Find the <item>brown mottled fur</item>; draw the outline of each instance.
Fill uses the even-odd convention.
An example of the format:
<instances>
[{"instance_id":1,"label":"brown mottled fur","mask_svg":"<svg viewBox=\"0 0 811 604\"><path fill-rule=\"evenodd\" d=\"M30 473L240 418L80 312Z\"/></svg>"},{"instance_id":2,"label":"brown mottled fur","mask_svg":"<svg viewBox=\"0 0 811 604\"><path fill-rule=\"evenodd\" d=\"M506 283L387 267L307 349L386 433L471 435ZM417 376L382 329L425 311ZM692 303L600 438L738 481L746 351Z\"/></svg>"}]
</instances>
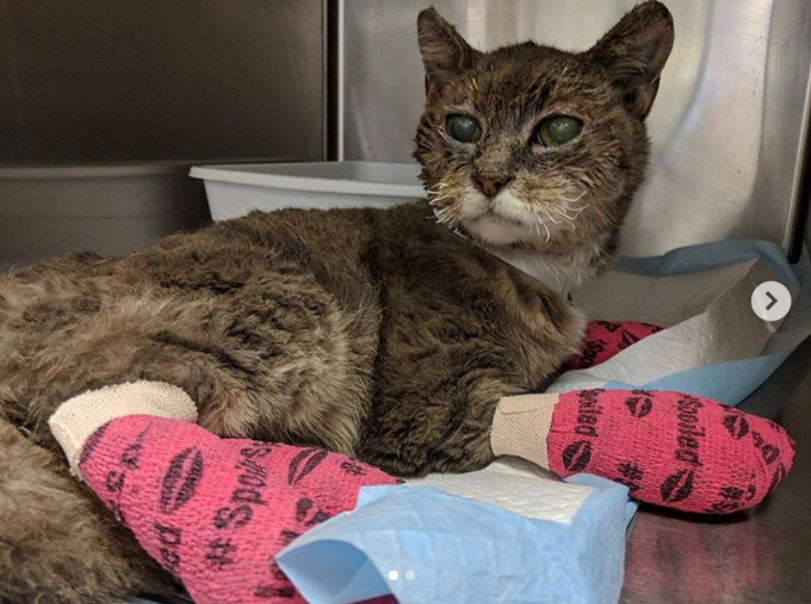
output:
<instances>
[{"instance_id":1,"label":"brown mottled fur","mask_svg":"<svg viewBox=\"0 0 811 604\"><path fill-rule=\"evenodd\" d=\"M354 455L399 475L472 470L490 463L489 428L496 402L501 396L539 389L577 345L584 323L562 297L436 222L432 208L424 201L387 210L283 211L221 223L194 234L172 236L149 250L109 260L83 254L36 266L0 280L0 602L92 603L141 591L171 594L177 589L79 483L68 476L61 455L47 427L47 418L63 400L88 389L135 379L161 380L183 387L198 404L201 425L220 435L315 445ZM462 90L459 80L472 68L491 99L517 110L529 102L514 71L537 65L537 77L550 70L575 104L587 106L595 95L611 107L593 120L605 129L600 139L634 137L639 140L599 169L601 158L623 150L622 141L604 142L593 154L583 147L561 171L592 170L592 195L607 205L582 222L589 223L627 204L645 166L647 147L642 126L644 98L639 81L622 95L607 66L587 70L588 60L549 49L524 45L476 57L489 63L460 63L458 73L441 65L461 38L431 10L421 15L420 29L429 87L428 107L418 134L418 153L429 187L450 173L463 174L463 157L438 139L431 129L446 100L440 90ZM627 16L623 40L638 35L662 9L654 2ZM524 195L531 196L551 177L541 163L536 177L524 165ZM581 88L568 83L557 70L560 61L580 65ZM563 251L573 244L572 235L562 234L551 243ZM466 165L484 162L489 152L485 147L474 158L467 149ZM615 55L635 55L632 44ZM487 103L473 94L470 103Z\"/></svg>"}]
</instances>

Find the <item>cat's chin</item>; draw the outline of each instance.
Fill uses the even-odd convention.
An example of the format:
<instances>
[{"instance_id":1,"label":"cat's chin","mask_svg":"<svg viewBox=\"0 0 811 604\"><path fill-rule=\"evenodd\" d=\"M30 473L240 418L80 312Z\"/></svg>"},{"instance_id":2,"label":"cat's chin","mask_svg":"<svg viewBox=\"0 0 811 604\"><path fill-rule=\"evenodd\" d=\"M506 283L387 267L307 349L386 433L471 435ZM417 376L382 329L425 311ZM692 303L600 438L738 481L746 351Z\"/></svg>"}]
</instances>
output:
<instances>
[{"instance_id":1,"label":"cat's chin","mask_svg":"<svg viewBox=\"0 0 811 604\"><path fill-rule=\"evenodd\" d=\"M549 224L539 221L538 217L526 209L526 205L512 194L510 190L505 190L491 200L472 189L468 189L464 198L463 210L460 222L469 234L485 245L509 247L519 244L534 247L543 247L557 231L562 228L562 221Z\"/></svg>"},{"instance_id":2,"label":"cat's chin","mask_svg":"<svg viewBox=\"0 0 811 604\"><path fill-rule=\"evenodd\" d=\"M464 220L462 224L468 233L481 242L489 245L506 246L532 241L536 239L533 232L523 223L488 212L475 218Z\"/></svg>"}]
</instances>

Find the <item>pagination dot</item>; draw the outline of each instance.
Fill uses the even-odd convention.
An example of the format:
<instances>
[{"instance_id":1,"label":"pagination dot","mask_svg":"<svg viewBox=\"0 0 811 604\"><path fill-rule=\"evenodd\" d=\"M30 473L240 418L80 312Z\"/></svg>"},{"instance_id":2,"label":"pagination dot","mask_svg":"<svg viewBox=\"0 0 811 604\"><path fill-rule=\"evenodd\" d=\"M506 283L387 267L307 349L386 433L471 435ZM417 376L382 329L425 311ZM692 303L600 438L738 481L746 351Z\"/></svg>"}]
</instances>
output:
<instances>
[{"instance_id":1,"label":"pagination dot","mask_svg":"<svg viewBox=\"0 0 811 604\"><path fill-rule=\"evenodd\" d=\"M388 572L389 579L393 581L398 579L399 576L398 571L394 570Z\"/></svg>"},{"instance_id":2,"label":"pagination dot","mask_svg":"<svg viewBox=\"0 0 811 604\"><path fill-rule=\"evenodd\" d=\"M415 579L415 572L411 570L407 570L405 574L405 578L410 581Z\"/></svg>"}]
</instances>

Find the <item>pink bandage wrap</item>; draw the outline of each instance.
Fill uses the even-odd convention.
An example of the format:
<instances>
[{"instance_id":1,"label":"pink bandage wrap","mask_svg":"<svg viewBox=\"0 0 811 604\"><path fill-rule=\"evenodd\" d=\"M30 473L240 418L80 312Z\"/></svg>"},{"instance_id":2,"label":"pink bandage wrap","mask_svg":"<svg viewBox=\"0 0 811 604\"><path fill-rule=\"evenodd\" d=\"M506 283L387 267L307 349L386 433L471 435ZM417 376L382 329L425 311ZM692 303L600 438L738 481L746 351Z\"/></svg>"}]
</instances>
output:
<instances>
[{"instance_id":1,"label":"pink bandage wrap","mask_svg":"<svg viewBox=\"0 0 811 604\"><path fill-rule=\"evenodd\" d=\"M114 419L100 428L84 443L79 464L80 474L101 499L134 534L144 549L180 581L197 604L305 603L275 563L275 555L299 535L332 516L354 508L361 485L396 484L397 480L377 469L347 457L315 449L245 440L224 440L189 422L138 415Z\"/></svg>"},{"instance_id":2,"label":"pink bandage wrap","mask_svg":"<svg viewBox=\"0 0 811 604\"><path fill-rule=\"evenodd\" d=\"M794 457L794 442L779 425L766 419L746 414L713 401L670 391L623 391L594 389L562 394L554 410L547 442L548 468L562 477L578 473L595 474L627 485L633 498L658 505L693 512L724 514L756 505L778 486L791 467Z\"/></svg>"},{"instance_id":3,"label":"pink bandage wrap","mask_svg":"<svg viewBox=\"0 0 811 604\"><path fill-rule=\"evenodd\" d=\"M648 323L630 321L618 322L597 320L589 322L579 351L568 360L561 369L567 371L585 369L603 363L623 350L645 338L662 330L662 328Z\"/></svg>"}]
</instances>

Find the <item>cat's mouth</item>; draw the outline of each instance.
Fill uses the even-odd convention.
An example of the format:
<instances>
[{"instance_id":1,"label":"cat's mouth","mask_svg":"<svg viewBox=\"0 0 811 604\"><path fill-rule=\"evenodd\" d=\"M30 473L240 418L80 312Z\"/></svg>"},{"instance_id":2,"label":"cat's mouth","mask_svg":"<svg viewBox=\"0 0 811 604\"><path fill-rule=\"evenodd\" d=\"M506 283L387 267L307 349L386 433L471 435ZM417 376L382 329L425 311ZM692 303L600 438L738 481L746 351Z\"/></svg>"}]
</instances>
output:
<instances>
[{"instance_id":1,"label":"cat's mouth","mask_svg":"<svg viewBox=\"0 0 811 604\"><path fill-rule=\"evenodd\" d=\"M515 220L502 217L492 212L488 212L476 218L462 221L463 226L471 235L485 243L496 245L510 245L527 239L529 231L525 225Z\"/></svg>"},{"instance_id":2,"label":"cat's mouth","mask_svg":"<svg viewBox=\"0 0 811 604\"><path fill-rule=\"evenodd\" d=\"M534 243L549 242L554 235L565 228L565 224L545 221L534 212L530 206L506 189L494 197L489 198L473 190L467 192L460 218L461 224L471 235L487 244L496 245L507 245L530 242Z\"/></svg>"}]
</instances>

